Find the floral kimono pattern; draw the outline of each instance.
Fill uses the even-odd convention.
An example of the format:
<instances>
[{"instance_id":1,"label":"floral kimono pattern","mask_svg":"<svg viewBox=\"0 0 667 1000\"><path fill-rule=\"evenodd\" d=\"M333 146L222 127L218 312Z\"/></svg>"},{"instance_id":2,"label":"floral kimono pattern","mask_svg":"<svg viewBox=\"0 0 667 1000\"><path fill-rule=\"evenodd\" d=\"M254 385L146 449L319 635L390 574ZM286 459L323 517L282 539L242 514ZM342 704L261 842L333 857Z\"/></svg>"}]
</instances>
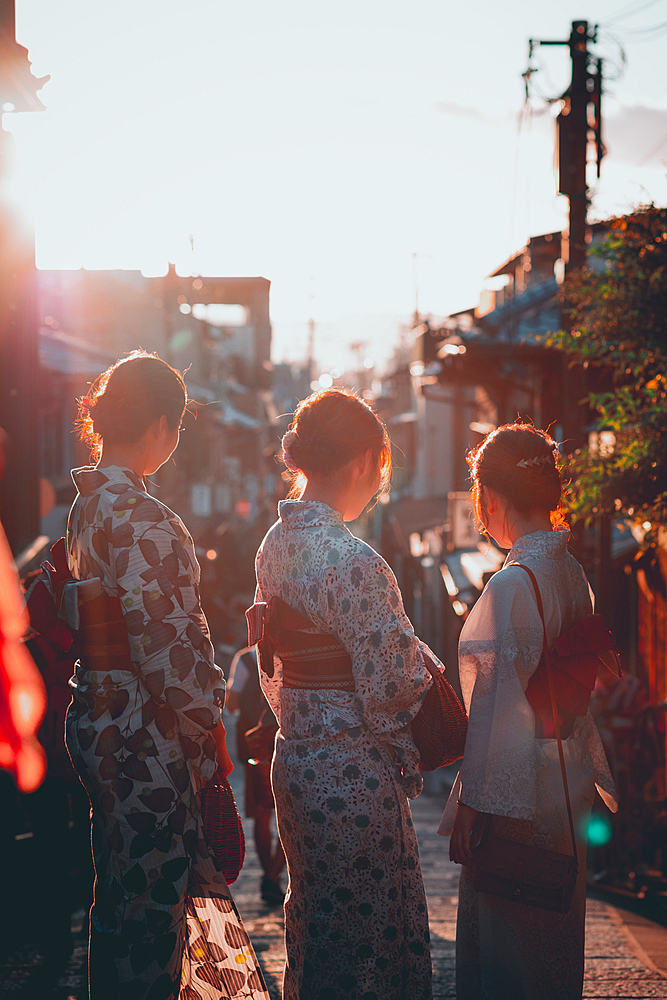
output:
<instances>
[{"instance_id":1,"label":"floral kimono pattern","mask_svg":"<svg viewBox=\"0 0 667 1000\"><path fill-rule=\"evenodd\" d=\"M416 839L408 801L422 790L410 725L431 682L422 657L432 653L417 639L402 606L401 596L390 568L372 548L349 532L339 513L321 502L284 501L279 506L280 519L268 533L257 555L258 601L278 596L313 621L316 631L333 633L350 654L356 690L299 690L282 685L282 665L276 656L273 678L261 675L262 687L280 724L272 772L278 824L291 878L285 904L286 965L284 981L284 1000L430 1000L432 993L427 910Z\"/></svg>"},{"instance_id":2,"label":"floral kimono pattern","mask_svg":"<svg viewBox=\"0 0 667 1000\"><path fill-rule=\"evenodd\" d=\"M543 603L549 644L592 610L590 588L580 564L567 552L568 531L540 531L520 537L512 548L501 571L491 579L465 623L459 645L460 679L469 722L464 759L444 814L439 833L450 833L459 799L479 811L492 814L494 827L499 836L571 855L571 843L556 739L535 739L534 714L523 692L542 655L543 629L530 577L512 564L523 563L535 573ZM562 915L475 891L468 867L461 870L457 935L457 996L462 1000L492 1000L510 995L514 1000L576 1000L582 996L586 878L585 842L578 843L579 871L575 895L568 914ZM596 786L607 804L615 811L615 790L597 728L590 714L576 719L572 736L562 741L576 833L585 830Z\"/></svg>"},{"instance_id":3,"label":"floral kimono pattern","mask_svg":"<svg viewBox=\"0 0 667 1000\"><path fill-rule=\"evenodd\" d=\"M80 662L70 683L74 697L67 716L67 745L74 765L91 799L93 857L96 873L90 944L90 991L92 1000L176 1000L269 999L254 952L222 875L216 871L204 838L199 808L198 788L215 773L217 749L210 731L219 723L225 683L215 662L198 592L199 570L191 538L177 515L147 493L142 482L131 470L115 467L76 469L72 474L79 493L70 512L67 541L70 570L76 579L100 578L104 593L120 597L129 638L134 670L87 671Z\"/></svg>"}]
</instances>

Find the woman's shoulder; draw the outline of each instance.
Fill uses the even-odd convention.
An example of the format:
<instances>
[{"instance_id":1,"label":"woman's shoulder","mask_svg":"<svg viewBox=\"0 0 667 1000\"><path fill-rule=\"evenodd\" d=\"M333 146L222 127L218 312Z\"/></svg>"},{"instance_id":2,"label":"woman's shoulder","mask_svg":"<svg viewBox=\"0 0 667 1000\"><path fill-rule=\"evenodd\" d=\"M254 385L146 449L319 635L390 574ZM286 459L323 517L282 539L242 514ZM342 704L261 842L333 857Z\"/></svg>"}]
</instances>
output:
<instances>
[{"instance_id":1,"label":"woman's shoulder","mask_svg":"<svg viewBox=\"0 0 667 1000\"><path fill-rule=\"evenodd\" d=\"M327 564L336 565L340 571L346 567L363 567L368 572L391 573L390 567L385 560L368 542L352 533L345 527L333 528L327 532L326 540L327 554Z\"/></svg>"},{"instance_id":2,"label":"woman's shoulder","mask_svg":"<svg viewBox=\"0 0 667 1000\"><path fill-rule=\"evenodd\" d=\"M484 589L490 594L508 593L510 592L532 590L532 583L529 575L519 562L508 562L489 579Z\"/></svg>"},{"instance_id":3,"label":"woman's shoulder","mask_svg":"<svg viewBox=\"0 0 667 1000\"><path fill-rule=\"evenodd\" d=\"M70 530L75 533L84 532L86 528L103 530L112 545L123 547L131 546L153 528L173 535L175 540L182 544L191 543L191 537L181 518L162 501L148 493L138 476L114 475L115 470L110 470L108 475L98 469L79 470L93 473L82 480L72 475L80 491L70 513Z\"/></svg>"},{"instance_id":4,"label":"woman's shoulder","mask_svg":"<svg viewBox=\"0 0 667 1000\"><path fill-rule=\"evenodd\" d=\"M130 523L138 523L145 522L158 524L164 522L172 527L177 535L189 537L186 527L180 517L170 508L158 498L150 494L144 486L130 482L111 484L104 489L107 501L111 507L114 517L120 521L127 516Z\"/></svg>"}]
</instances>

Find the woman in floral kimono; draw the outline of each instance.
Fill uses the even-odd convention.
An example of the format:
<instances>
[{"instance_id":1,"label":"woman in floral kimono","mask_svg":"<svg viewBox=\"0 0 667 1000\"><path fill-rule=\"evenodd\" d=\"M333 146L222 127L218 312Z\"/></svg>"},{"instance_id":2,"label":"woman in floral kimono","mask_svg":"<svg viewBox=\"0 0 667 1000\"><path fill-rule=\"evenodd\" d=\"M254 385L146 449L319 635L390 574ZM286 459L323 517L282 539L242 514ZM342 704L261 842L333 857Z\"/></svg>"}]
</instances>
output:
<instances>
[{"instance_id":1,"label":"woman in floral kimono","mask_svg":"<svg viewBox=\"0 0 667 1000\"><path fill-rule=\"evenodd\" d=\"M462 867L459 892L456 981L458 1000L577 1000L582 996L586 876L584 839L578 843L579 872L573 902L565 915L475 891L470 865L474 822L480 813L492 814L492 833L507 839L571 855L571 839L556 738L543 738L541 714L534 712L525 692L542 656L543 628L530 576L515 564L524 564L533 572L540 588L549 644L592 611L591 591L581 566L567 551L569 536L561 511L561 483L557 445L547 434L527 425L513 424L496 429L469 457L474 508L484 530L509 552L502 570L490 580L463 627L459 648L460 678L469 721L465 756L438 832L451 833L450 857ZM565 760L576 835L584 837L596 786L609 807L616 811L615 790L598 732L590 713L580 716L559 711Z\"/></svg>"},{"instance_id":2,"label":"woman in floral kimono","mask_svg":"<svg viewBox=\"0 0 667 1000\"><path fill-rule=\"evenodd\" d=\"M279 598L306 620L301 646L320 645L322 634L333 639L334 661L324 649L296 676L287 658L262 662L261 685L279 722L272 776L278 824L290 875L285 905L286 966L283 986L286 1000L430 1000L432 993L427 909L414 830L408 800L420 793L422 783L410 725L432 681L423 659L433 654L415 636L390 567L371 547L350 533L344 522L357 518L391 473L389 443L385 429L371 409L350 391L333 389L311 396L297 408L291 429L283 439L283 460L295 477L292 497L279 505L279 519L266 536L257 555L257 603Z\"/></svg>"},{"instance_id":3,"label":"woman in floral kimono","mask_svg":"<svg viewBox=\"0 0 667 1000\"><path fill-rule=\"evenodd\" d=\"M97 579L104 594L120 597L132 660L117 659L117 669L94 670L94 659L80 661L71 683L74 697L67 716L67 747L92 804L92 842L96 876L90 930L89 982L91 1000L221 1000L228 997L268 1000L261 972L223 876L216 870L204 839L199 808L199 788L214 775L217 760L227 774L231 769L220 719L225 683L216 665L198 593L199 569L191 539L180 518L147 492L143 476L154 474L176 449L187 396L182 376L154 355L137 352L102 374L80 406L81 435L99 458L97 465L72 472L78 494L70 513L67 537L69 568L78 581Z\"/></svg>"}]
</instances>

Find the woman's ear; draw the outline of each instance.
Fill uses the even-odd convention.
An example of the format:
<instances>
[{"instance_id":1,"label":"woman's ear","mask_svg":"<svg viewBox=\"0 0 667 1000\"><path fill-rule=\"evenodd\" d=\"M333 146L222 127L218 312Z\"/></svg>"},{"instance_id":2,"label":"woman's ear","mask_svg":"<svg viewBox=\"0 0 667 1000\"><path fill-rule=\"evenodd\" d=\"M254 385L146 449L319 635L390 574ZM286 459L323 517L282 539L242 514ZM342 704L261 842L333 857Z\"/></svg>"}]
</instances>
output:
<instances>
[{"instance_id":1,"label":"woman's ear","mask_svg":"<svg viewBox=\"0 0 667 1000\"><path fill-rule=\"evenodd\" d=\"M355 462L360 478L364 478L370 473L372 465L373 454L371 448L366 451L359 454L356 459Z\"/></svg>"}]
</instances>

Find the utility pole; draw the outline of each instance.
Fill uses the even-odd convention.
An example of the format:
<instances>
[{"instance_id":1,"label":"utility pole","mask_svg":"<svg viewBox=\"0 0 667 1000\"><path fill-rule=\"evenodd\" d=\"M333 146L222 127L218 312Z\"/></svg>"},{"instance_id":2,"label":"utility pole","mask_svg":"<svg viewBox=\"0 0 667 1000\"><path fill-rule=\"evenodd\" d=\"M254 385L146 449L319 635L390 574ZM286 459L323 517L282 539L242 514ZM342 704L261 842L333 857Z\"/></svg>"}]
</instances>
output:
<instances>
[{"instance_id":1,"label":"utility pole","mask_svg":"<svg viewBox=\"0 0 667 1000\"><path fill-rule=\"evenodd\" d=\"M569 48L572 69L571 82L565 93L552 99L552 104L560 103L560 110L556 120L557 135L558 191L569 199L569 222L567 235L563 240L562 255L566 263L565 293L567 297L567 278L584 266L586 260L587 212L590 201L587 174L588 162L596 161L598 178L602 159L605 152L601 135L602 60L589 52L589 43L596 41L597 29L584 20L572 22L570 37L562 41L531 39L529 43L529 66L525 73L526 99L530 97L531 76L538 71L533 64L534 51L540 46L565 46ZM582 371L568 368L568 358L563 354L561 366L561 397L563 430L565 439L580 445L582 420L580 401L585 394ZM566 297L563 306L563 323L570 323Z\"/></svg>"},{"instance_id":2,"label":"utility pole","mask_svg":"<svg viewBox=\"0 0 667 1000\"><path fill-rule=\"evenodd\" d=\"M563 319L565 325L571 325L567 304L567 278L586 264L587 213L590 200L587 172L589 162L595 162L598 179L605 150L602 140L602 60L589 53L588 43L596 41L597 28L590 29L587 21L574 21L568 41L545 41L531 40L529 44L529 68L525 75L527 97L529 96L530 76L536 70L531 65L534 48L539 45L568 45L570 52L572 73L570 86L560 99L561 107L556 120L557 136L558 191L569 198L569 221L567 245L565 294ZM569 368L567 356L563 354L561 364L562 421L565 440L582 445L582 415L580 400L587 395L582 368ZM611 523L608 517L597 518L596 542L594 559L597 608L604 614L610 614L610 586L612 578L610 562L611 542Z\"/></svg>"},{"instance_id":3,"label":"utility pole","mask_svg":"<svg viewBox=\"0 0 667 1000\"><path fill-rule=\"evenodd\" d=\"M587 165L589 161L589 150L594 145L598 179L604 150L601 133L602 60L591 55L587 43L596 41L596 28L589 30L588 21L574 21L568 41L550 41L531 39L529 43L529 67L524 76L526 83L526 96L529 96L530 78L537 70L532 65L532 56L537 46L568 46L572 65L571 84L561 98L561 109L557 118L558 191L569 198L569 223L566 274L584 266L586 255L586 234L587 214L590 198L587 180Z\"/></svg>"},{"instance_id":4,"label":"utility pole","mask_svg":"<svg viewBox=\"0 0 667 1000\"><path fill-rule=\"evenodd\" d=\"M16 555L34 542L40 529L39 484L40 475L39 430L37 315L34 237L23 217L11 203L5 191L11 167L13 137L2 129L1 122L3 113L41 111L45 108L35 93L49 80L48 76L38 79L32 75L27 50L15 41L15 0L0 0L0 425L6 434L4 442L6 464L0 487L0 514L12 551Z\"/></svg>"}]
</instances>

